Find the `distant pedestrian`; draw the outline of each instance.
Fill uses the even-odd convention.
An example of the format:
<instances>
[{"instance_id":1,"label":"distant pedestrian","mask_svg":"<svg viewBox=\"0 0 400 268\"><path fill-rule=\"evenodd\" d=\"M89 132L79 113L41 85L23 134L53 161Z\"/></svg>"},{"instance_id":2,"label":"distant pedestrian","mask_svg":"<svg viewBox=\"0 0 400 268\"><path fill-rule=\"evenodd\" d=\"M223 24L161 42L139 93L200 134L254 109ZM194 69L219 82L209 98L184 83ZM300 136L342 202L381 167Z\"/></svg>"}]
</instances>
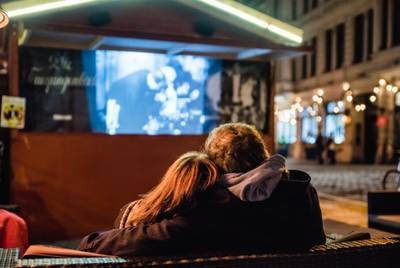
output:
<instances>
[{"instance_id":1,"label":"distant pedestrian","mask_svg":"<svg viewBox=\"0 0 400 268\"><path fill-rule=\"evenodd\" d=\"M319 133L316 139L315 146L316 152L318 163L318 164L322 165L324 163L324 159L323 155L324 151L324 141L322 136L321 133Z\"/></svg>"},{"instance_id":2,"label":"distant pedestrian","mask_svg":"<svg viewBox=\"0 0 400 268\"><path fill-rule=\"evenodd\" d=\"M336 164L336 150L334 141L332 137L329 137L327 141L326 140L325 149L327 153L327 155L328 163L333 165Z\"/></svg>"}]
</instances>

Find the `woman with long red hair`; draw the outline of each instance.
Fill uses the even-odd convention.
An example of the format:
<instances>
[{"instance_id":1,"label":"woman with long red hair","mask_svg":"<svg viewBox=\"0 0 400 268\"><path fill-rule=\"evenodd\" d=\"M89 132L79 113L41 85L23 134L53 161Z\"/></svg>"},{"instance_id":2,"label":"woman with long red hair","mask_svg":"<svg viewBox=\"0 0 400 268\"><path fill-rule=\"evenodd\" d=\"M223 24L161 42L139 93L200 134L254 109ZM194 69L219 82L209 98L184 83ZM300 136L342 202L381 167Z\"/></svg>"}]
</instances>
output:
<instances>
[{"instance_id":1,"label":"woman with long red hair","mask_svg":"<svg viewBox=\"0 0 400 268\"><path fill-rule=\"evenodd\" d=\"M210 160L206 154L192 151L184 154L177 159L168 169L159 184L157 185L139 200L134 201L122 208L120 213L115 223L115 228L121 228L133 226L142 223L150 224L158 221L164 217L172 216L178 210L193 207L196 201L195 197L197 193L204 191L217 182L217 169L214 163Z\"/></svg>"}]
</instances>

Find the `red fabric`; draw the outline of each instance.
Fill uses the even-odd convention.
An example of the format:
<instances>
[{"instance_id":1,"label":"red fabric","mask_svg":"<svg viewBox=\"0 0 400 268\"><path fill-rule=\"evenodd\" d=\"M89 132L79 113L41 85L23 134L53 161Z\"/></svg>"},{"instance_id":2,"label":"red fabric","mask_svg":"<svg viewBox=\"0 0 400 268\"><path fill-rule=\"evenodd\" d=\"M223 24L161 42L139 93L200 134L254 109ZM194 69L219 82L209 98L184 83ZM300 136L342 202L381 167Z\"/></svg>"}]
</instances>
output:
<instances>
[{"instance_id":1,"label":"red fabric","mask_svg":"<svg viewBox=\"0 0 400 268\"><path fill-rule=\"evenodd\" d=\"M377 118L376 125L378 128L382 128L386 127L386 124L387 126L389 120L387 116L383 115L379 115Z\"/></svg>"},{"instance_id":2,"label":"red fabric","mask_svg":"<svg viewBox=\"0 0 400 268\"><path fill-rule=\"evenodd\" d=\"M0 209L0 248L20 248L20 254L24 253L28 246L28 232L26 222L21 218L15 214L2 209Z\"/></svg>"}]
</instances>

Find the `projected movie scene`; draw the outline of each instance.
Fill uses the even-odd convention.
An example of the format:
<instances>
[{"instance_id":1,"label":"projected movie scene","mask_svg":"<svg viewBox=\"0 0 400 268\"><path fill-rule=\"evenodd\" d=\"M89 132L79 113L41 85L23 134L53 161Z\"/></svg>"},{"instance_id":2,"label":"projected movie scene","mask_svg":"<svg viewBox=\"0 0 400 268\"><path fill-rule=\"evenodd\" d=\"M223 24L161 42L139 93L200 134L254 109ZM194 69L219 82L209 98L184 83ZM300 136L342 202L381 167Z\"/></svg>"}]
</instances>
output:
<instances>
[{"instance_id":1,"label":"projected movie scene","mask_svg":"<svg viewBox=\"0 0 400 268\"><path fill-rule=\"evenodd\" d=\"M219 63L205 58L190 56L183 56L167 57L166 55L134 52L96 51L97 86L97 92L105 92L105 102L100 101L97 105L98 110L102 110L102 106L106 104L105 111L106 132L110 134L128 134L132 133L139 134L202 134L205 121L204 108L204 96L206 83L211 66Z\"/></svg>"},{"instance_id":2,"label":"projected movie scene","mask_svg":"<svg viewBox=\"0 0 400 268\"><path fill-rule=\"evenodd\" d=\"M85 51L43 48L20 48L21 84L20 95L27 98L27 117L25 131L64 132L85 132L106 133L111 135L122 134L159 135L206 134L212 129L222 123L233 122L242 122L249 123L266 132L267 126L269 93L267 77L269 67L268 63L254 62L227 61L188 55L169 56L164 54L100 50L96 51Z\"/></svg>"}]
</instances>

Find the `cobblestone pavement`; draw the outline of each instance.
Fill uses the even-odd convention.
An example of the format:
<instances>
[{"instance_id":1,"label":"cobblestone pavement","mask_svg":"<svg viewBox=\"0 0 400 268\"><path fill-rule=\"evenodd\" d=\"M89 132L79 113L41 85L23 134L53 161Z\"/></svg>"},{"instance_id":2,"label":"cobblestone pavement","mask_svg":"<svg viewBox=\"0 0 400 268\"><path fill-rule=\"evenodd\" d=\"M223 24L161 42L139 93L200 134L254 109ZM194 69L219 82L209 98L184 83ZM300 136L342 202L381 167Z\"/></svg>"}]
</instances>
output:
<instances>
[{"instance_id":1,"label":"cobblestone pavement","mask_svg":"<svg viewBox=\"0 0 400 268\"><path fill-rule=\"evenodd\" d=\"M298 169L303 170L309 173L312 179L312 183L316 187L318 191L329 194L359 200L366 200L366 193L369 191L380 190L382 189L381 182L386 171L397 167L394 165L362 165L348 164L326 165L320 165L308 162L299 163L289 159L288 164L288 169Z\"/></svg>"}]
</instances>

